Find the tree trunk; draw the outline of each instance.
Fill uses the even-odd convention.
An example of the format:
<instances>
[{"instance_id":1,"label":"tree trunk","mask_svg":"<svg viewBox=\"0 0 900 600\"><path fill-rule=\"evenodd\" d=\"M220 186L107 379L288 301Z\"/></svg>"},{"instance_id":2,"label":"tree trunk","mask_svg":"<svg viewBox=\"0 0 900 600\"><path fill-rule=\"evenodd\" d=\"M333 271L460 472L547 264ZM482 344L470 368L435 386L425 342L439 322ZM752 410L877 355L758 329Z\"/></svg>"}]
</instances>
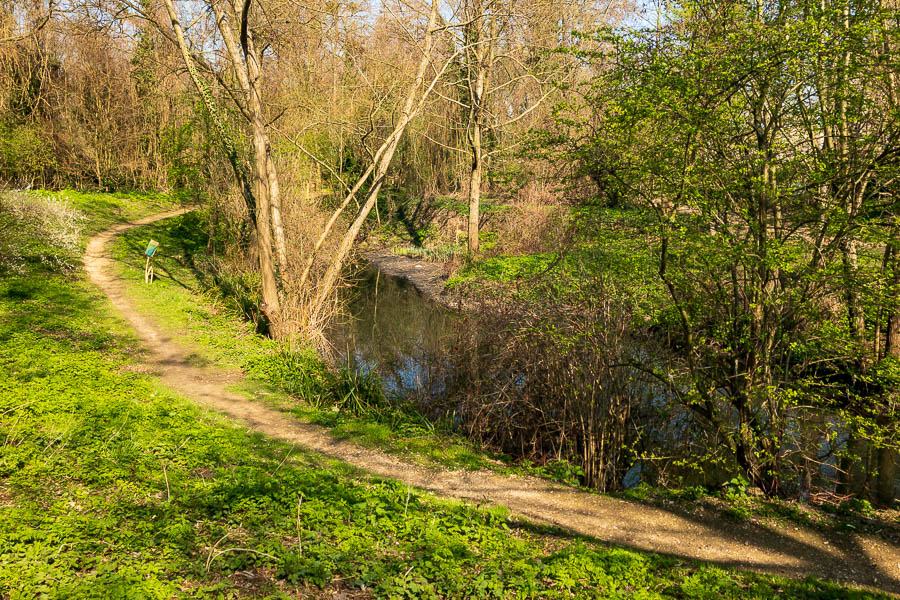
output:
<instances>
[{"instance_id":1,"label":"tree trunk","mask_svg":"<svg viewBox=\"0 0 900 600\"><path fill-rule=\"evenodd\" d=\"M256 199L257 248L262 286L262 301L260 308L278 332L280 317L280 303L272 247L272 192L279 193L277 174L269 156L269 141L265 128L261 98L258 87L260 76L257 57L250 46L244 48L243 58L238 50L234 33L221 7L214 1L213 6L216 15L217 23L237 77L245 96L252 126L254 174L254 188Z\"/></svg>"},{"instance_id":2,"label":"tree trunk","mask_svg":"<svg viewBox=\"0 0 900 600\"><path fill-rule=\"evenodd\" d=\"M272 225L274 234L275 246L278 256L279 263L283 272L287 264L287 259L286 242L283 224L279 181L273 158L272 157L270 144L267 144L268 151L266 164L270 198L272 213Z\"/></svg>"},{"instance_id":3,"label":"tree trunk","mask_svg":"<svg viewBox=\"0 0 900 600\"><path fill-rule=\"evenodd\" d=\"M471 257L479 252L480 200L484 163L484 156L482 146L482 138L485 120L485 92L494 59L494 43L496 19L487 13L483 0L472 0L470 13L466 15L469 21L465 42L467 46L466 52L467 80L470 99L468 130L468 139L472 158L468 189L468 224L467 251ZM485 31L485 19L490 19L489 31Z\"/></svg>"},{"instance_id":4,"label":"tree trunk","mask_svg":"<svg viewBox=\"0 0 900 600\"><path fill-rule=\"evenodd\" d=\"M878 449L877 460L878 475L875 484L875 498L878 503L884 505L891 505L895 497L894 493L897 468L896 469L897 453L894 449L887 447L883 447Z\"/></svg>"},{"instance_id":5,"label":"tree trunk","mask_svg":"<svg viewBox=\"0 0 900 600\"><path fill-rule=\"evenodd\" d=\"M260 307L268 319L276 324L280 315L280 308L271 249L271 235L270 212L266 166L266 141L260 135L264 128L259 97L247 81L246 74L242 69L231 35L231 31L218 6L214 5L220 30L233 60L237 60L234 65L239 78L246 91L249 91L248 104L253 117L253 131L255 158L255 169L253 190L249 185L242 165L237 156L236 149L222 121L210 92L200 77L193 62L172 0L164 0L186 67L196 88L216 124L246 201L255 221L257 245L262 282L263 300Z\"/></svg>"},{"instance_id":6,"label":"tree trunk","mask_svg":"<svg viewBox=\"0 0 900 600\"><path fill-rule=\"evenodd\" d=\"M256 51L252 33L248 31L246 41L245 56L249 76L250 93L254 95L258 104L257 110L253 111L254 121L260 116L259 133L265 145L265 170L269 204L271 209L271 222L274 235L274 241L279 263L282 269L286 268L287 259L286 244L282 217L280 187L279 179L271 148L271 142L265 127L261 109L261 95L258 87L261 76L259 66L260 58ZM235 63L235 70L240 66Z\"/></svg>"},{"instance_id":7,"label":"tree trunk","mask_svg":"<svg viewBox=\"0 0 900 600\"><path fill-rule=\"evenodd\" d=\"M257 231L257 247L262 287L262 302L260 307L270 322L274 324L277 331L280 314L280 305L272 249L271 226L271 216L268 189L266 185L266 171L265 160L266 152L265 143L257 133L254 125L255 182L257 202L256 209Z\"/></svg>"},{"instance_id":8,"label":"tree trunk","mask_svg":"<svg viewBox=\"0 0 900 600\"><path fill-rule=\"evenodd\" d=\"M881 447L878 452L878 476L875 493L877 502L888 506L893 502L897 467L897 451L889 447ZM900 306L895 306L893 313L888 320L885 347L885 354L900 361ZM900 265L895 254L894 277L894 285L900 285Z\"/></svg>"},{"instance_id":9,"label":"tree trunk","mask_svg":"<svg viewBox=\"0 0 900 600\"><path fill-rule=\"evenodd\" d=\"M472 154L472 167L470 173L468 207L469 211L468 218L468 253L473 256L479 252L479 245L480 196L482 173L482 165L481 128L478 122L473 123L473 129L470 141Z\"/></svg>"},{"instance_id":10,"label":"tree trunk","mask_svg":"<svg viewBox=\"0 0 900 600\"><path fill-rule=\"evenodd\" d=\"M886 352L888 355L900 357L900 311L898 311L889 318L888 323L886 339Z\"/></svg>"},{"instance_id":11,"label":"tree trunk","mask_svg":"<svg viewBox=\"0 0 900 600\"><path fill-rule=\"evenodd\" d=\"M845 242L842 249L843 259L845 294L845 301L847 306L849 326L856 340L862 342L865 337L865 321L857 290L856 275L858 268L858 256L856 240L850 239Z\"/></svg>"},{"instance_id":12,"label":"tree trunk","mask_svg":"<svg viewBox=\"0 0 900 600\"><path fill-rule=\"evenodd\" d=\"M898 291L888 304L889 315L887 323L884 355L894 357L900 360L900 242L897 237L897 227L890 229L890 237L886 246L885 257L885 267L891 269L891 285Z\"/></svg>"},{"instance_id":13,"label":"tree trunk","mask_svg":"<svg viewBox=\"0 0 900 600\"><path fill-rule=\"evenodd\" d=\"M861 495L865 494L867 481L868 449L865 440L855 435L851 432L847 442L846 454L841 461L842 474L838 492L842 494Z\"/></svg>"}]
</instances>

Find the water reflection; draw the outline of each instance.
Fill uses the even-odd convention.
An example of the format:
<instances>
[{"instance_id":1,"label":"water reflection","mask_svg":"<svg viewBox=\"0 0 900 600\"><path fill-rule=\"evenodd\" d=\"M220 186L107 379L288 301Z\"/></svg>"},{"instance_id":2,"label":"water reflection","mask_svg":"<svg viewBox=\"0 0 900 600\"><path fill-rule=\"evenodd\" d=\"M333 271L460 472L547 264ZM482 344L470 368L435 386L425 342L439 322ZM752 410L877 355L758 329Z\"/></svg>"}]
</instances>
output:
<instances>
[{"instance_id":1,"label":"water reflection","mask_svg":"<svg viewBox=\"0 0 900 600\"><path fill-rule=\"evenodd\" d=\"M433 375L440 357L444 356L453 340L457 318L453 312L427 299L405 278L386 275L369 265L359 276L357 283L348 290L347 304L348 316L337 321L328 332L328 338L343 365L364 373L376 371L383 381L387 391L404 395L436 393L440 391L439 379Z\"/></svg>"}]
</instances>

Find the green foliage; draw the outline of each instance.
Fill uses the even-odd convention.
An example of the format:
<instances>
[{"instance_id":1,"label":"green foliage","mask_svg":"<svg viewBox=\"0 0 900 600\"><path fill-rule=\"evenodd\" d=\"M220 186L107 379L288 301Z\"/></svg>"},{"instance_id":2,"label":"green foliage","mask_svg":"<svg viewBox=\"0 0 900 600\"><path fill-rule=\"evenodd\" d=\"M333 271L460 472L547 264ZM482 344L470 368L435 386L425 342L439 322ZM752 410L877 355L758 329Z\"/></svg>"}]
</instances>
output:
<instances>
[{"instance_id":1,"label":"green foliage","mask_svg":"<svg viewBox=\"0 0 900 600\"><path fill-rule=\"evenodd\" d=\"M804 467L805 457L817 461L823 441L834 437L833 427L815 422L822 413L876 448L896 448L900 441L896 418L895 383L871 370L889 354L881 334L897 313L897 177L897 125L896 101L884 99L881 64L899 40L897 28L887 26L894 10L880 3L786 2L760 3L692 0L670 5L665 28L605 30L591 35L598 51L575 51L580 59L594 62L599 72L555 108L556 124L541 140L564 163L576 161L575 172L596 182L600 202L612 206L636 206L648 216L645 234L636 236L647 246L647 274L657 277L656 295L648 285L646 318L666 344L646 361L668 385L667 396L693 412L721 442L704 453L716 461L727 458L767 495L802 494L801 486L834 485ZM879 481L881 502L891 502L894 481ZM591 230L604 239L608 225L600 221Z\"/></svg>"},{"instance_id":2,"label":"green foliage","mask_svg":"<svg viewBox=\"0 0 900 600\"><path fill-rule=\"evenodd\" d=\"M726 482L722 487L722 498L728 501L734 501L746 499L750 483L742 476L737 476Z\"/></svg>"},{"instance_id":3,"label":"green foliage","mask_svg":"<svg viewBox=\"0 0 900 600\"><path fill-rule=\"evenodd\" d=\"M857 515L870 518L875 516L875 511L870 502L864 499L856 498L841 502L838 506L836 510L838 514L846 516Z\"/></svg>"},{"instance_id":4,"label":"green foliage","mask_svg":"<svg viewBox=\"0 0 900 600\"><path fill-rule=\"evenodd\" d=\"M51 143L43 138L41 133L35 126L26 124L12 125L0 123L0 181L13 182L23 185L30 185L37 181L42 181L43 174L56 166L56 159L53 153Z\"/></svg>"},{"instance_id":5,"label":"green foliage","mask_svg":"<svg viewBox=\"0 0 900 600\"><path fill-rule=\"evenodd\" d=\"M433 201L435 210L443 210L457 215L466 216L470 213L468 203L453 196L440 196ZM509 205L498 201L491 200L487 198L482 198L479 204L479 213L482 215L495 215L507 212L513 208Z\"/></svg>"},{"instance_id":6,"label":"green foliage","mask_svg":"<svg viewBox=\"0 0 900 600\"><path fill-rule=\"evenodd\" d=\"M171 197L163 193L138 190L110 192L112 193L83 191L65 189L60 191L37 190L30 193L55 199L65 202L84 213L85 217L84 235L88 236L104 230L114 223L136 219L147 214L174 209L178 206Z\"/></svg>"},{"instance_id":7,"label":"green foliage","mask_svg":"<svg viewBox=\"0 0 900 600\"><path fill-rule=\"evenodd\" d=\"M526 459L519 464L526 472L540 477L544 477L570 485L574 486L578 486L583 479L584 475L583 468L566 460L552 460L543 465L537 465Z\"/></svg>"},{"instance_id":8,"label":"green foliage","mask_svg":"<svg viewBox=\"0 0 900 600\"><path fill-rule=\"evenodd\" d=\"M204 177L207 157L202 154L204 148L198 141L196 120L191 120L163 131L161 137L164 157L168 165L167 182L174 188L176 195L181 197L190 202L202 202L208 185L208 178Z\"/></svg>"},{"instance_id":9,"label":"green foliage","mask_svg":"<svg viewBox=\"0 0 900 600\"><path fill-rule=\"evenodd\" d=\"M302 398L314 405L319 405L329 386L327 367L311 349L293 351L283 348L276 352L249 357L243 366L244 371L256 378L269 383L291 395Z\"/></svg>"},{"instance_id":10,"label":"green foliage","mask_svg":"<svg viewBox=\"0 0 900 600\"><path fill-rule=\"evenodd\" d=\"M653 249L654 237L648 229L648 215L639 210L583 206L572 209L569 217L573 225L574 235L571 245L561 252L549 252L534 254L489 256L469 263L445 283L450 288L484 290L524 300L533 300L549 293L563 303L578 303L594 293L597 282L602 280L608 292L627 293L640 321L664 319L664 291L657 277Z\"/></svg>"},{"instance_id":11,"label":"green foliage","mask_svg":"<svg viewBox=\"0 0 900 600\"><path fill-rule=\"evenodd\" d=\"M508 282L536 276L545 271L557 260L555 254L545 253L543 254L504 256L491 257L468 265L457 275L447 281L446 286L451 289L461 284L481 280Z\"/></svg>"}]
</instances>

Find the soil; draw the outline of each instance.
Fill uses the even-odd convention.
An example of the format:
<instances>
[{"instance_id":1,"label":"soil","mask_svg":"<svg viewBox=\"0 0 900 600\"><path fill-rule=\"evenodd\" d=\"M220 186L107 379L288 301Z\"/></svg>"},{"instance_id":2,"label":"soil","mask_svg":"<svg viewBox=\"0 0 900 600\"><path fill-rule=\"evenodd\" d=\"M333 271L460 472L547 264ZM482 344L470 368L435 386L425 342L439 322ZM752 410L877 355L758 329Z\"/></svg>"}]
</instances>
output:
<instances>
[{"instance_id":1,"label":"soil","mask_svg":"<svg viewBox=\"0 0 900 600\"><path fill-rule=\"evenodd\" d=\"M670 507L653 506L592 494L536 478L502 475L485 471L449 471L412 464L390 455L333 437L326 429L299 420L276 409L229 391L228 387L243 378L241 374L196 365L190 348L177 345L152 319L136 311L124 293L124 284L115 277L106 246L114 236L132 227L182 214L182 209L115 226L91 239L83 260L90 279L103 290L115 308L131 324L147 349L146 368L173 390L198 403L223 412L247 427L344 461L377 476L395 479L436 494L476 503L499 504L532 521L555 526L614 545L711 562L721 565L800 578L810 575L900 595L900 543L895 536L855 532L825 532L793 524L739 523L713 515L689 512L674 504ZM401 262L383 258L375 264L387 272ZM421 285L437 285L433 274L416 277Z\"/></svg>"}]
</instances>

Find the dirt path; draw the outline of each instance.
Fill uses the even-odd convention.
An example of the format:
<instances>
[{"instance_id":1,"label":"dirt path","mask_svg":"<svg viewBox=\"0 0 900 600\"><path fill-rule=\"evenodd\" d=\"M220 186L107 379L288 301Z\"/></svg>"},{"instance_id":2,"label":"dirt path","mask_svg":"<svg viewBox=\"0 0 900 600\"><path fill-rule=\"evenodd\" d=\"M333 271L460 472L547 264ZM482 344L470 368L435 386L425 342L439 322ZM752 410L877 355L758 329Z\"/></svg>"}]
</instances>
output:
<instances>
[{"instance_id":1,"label":"dirt path","mask_svg":"<svg viewBox=\"0 0 900 600\"><path fill-rule=\"evenodd\" d=\"M675 506L670 510L585 493L538 479L476 471L445 471L409 464L387 454L332 437L328 431L226 390L226 386L241 379L239 372L224 376L221 371L191 365L189 349L177 345L150 319L136 311L125 296L122 282L113 275L106 245L116 235L132 227L181 214L184 209L156 215L128 224L121 224L92 238L83 259L89 278L103 290L115 308L127 319L149 350L148 368L172 389L196 401L223 412L253 429L345 461L381 477L393 478L440 495L507 506L511 511L534 521L554 525L616 545L713 562L722 565L799 577L810 574L889 592L900 595L900 544L879 537L849 532L827 534L794 525L765 526L749 523L742 524L681 512Z\"/></svg>"}]
</instances>

